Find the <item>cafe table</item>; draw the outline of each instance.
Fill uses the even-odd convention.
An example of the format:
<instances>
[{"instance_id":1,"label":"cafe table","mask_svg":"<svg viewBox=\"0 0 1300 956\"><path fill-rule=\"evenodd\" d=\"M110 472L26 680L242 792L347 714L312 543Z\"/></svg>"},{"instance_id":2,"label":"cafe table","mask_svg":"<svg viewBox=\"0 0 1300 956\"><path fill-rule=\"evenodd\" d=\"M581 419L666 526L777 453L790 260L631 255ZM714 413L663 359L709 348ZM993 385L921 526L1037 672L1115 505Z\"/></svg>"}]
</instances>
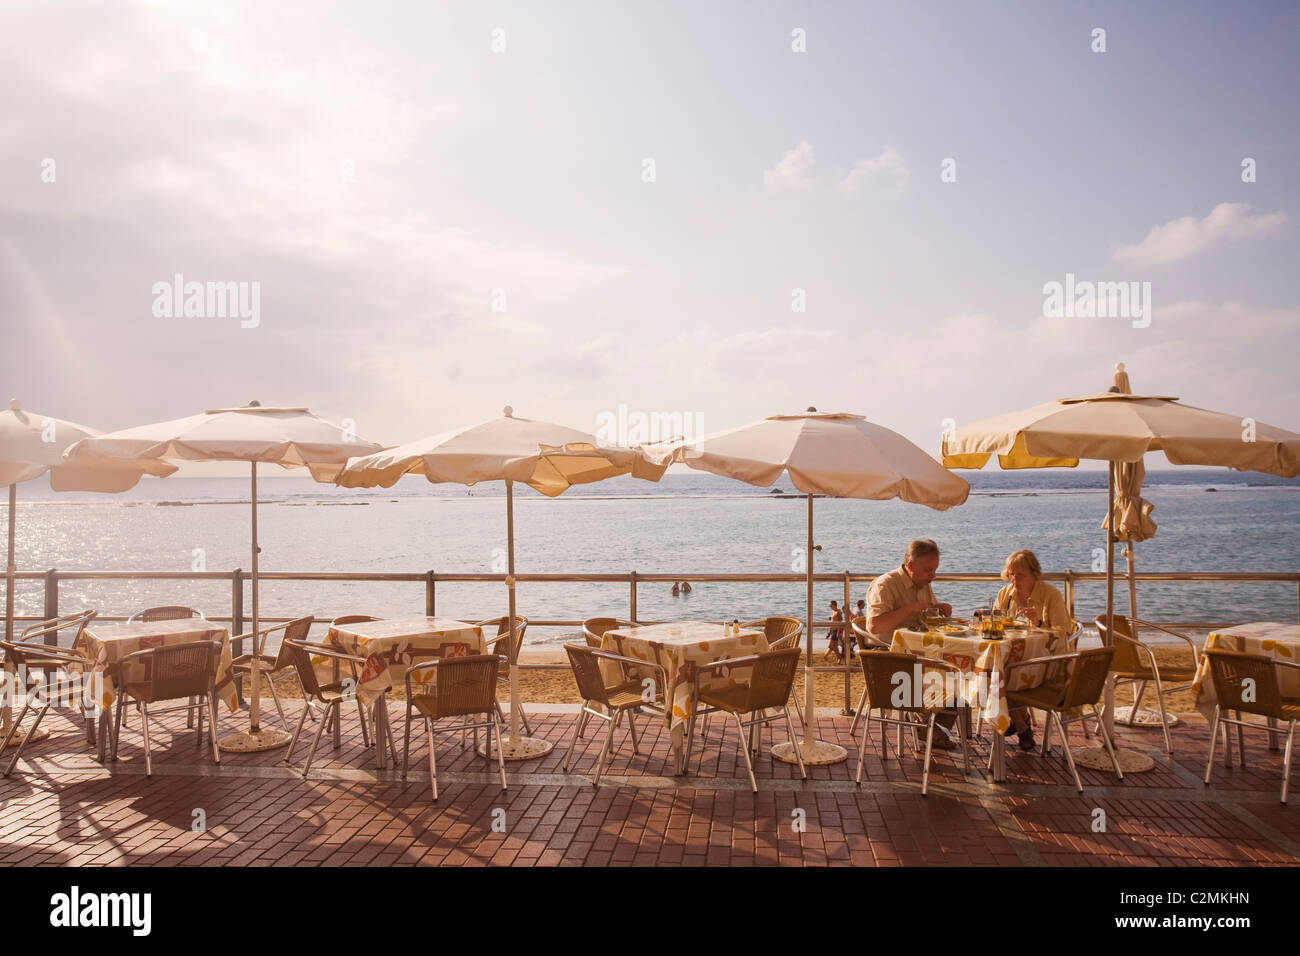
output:
<instances>
[{"instance_id":1,"label":"cafe table","mask_svg":"<svg viewBox=\"0 0 1300 956\"><path fill-rule=\"evenodd\" d=\"M71 649L86 659L86 665L70 665L70 671L84 674L96 682L99 710L97 741L98 759L102 762L106 753L111 710L117 695L117 661L137 651L208 640L221 642L214 677L216 695L235 713L238 709L238 695L227 629L200 617L149 622L142 621L109 624L92 621L81 632Z\"/></svg>"},{"instance_id":2,"label":"cafe table","mask_svg":"<svg viewBox=\"0 0 1300 956\"><path fill-rule=\"evenodd\" d=\"M670 732L674 761L674 773L680 775L685 771L697 707L696 694L696 672L699 667L721 660L746 656L769 650L764 630L742 628L738 634L728 634L724 624L694 621L684 621L639 626L632 628L606 631L602 639L601 650L663 667L666 684L663 695L665 723ZM704 679L699 689L706 690L744 679L738 672L727 676L719 675ZM617 662L601 661L602 671L607 685L622 681Z\"/></svg>"},{"instance_id":3,"label":"cafe table","mask_svg":"<svg viewBox=\"0 0 1300 956\"><path fill-rule=\"evenodd\" d=\"M1001 640L990 639L969 628L948 631L938 630L919 631L899 629L894 632L891 651L951 663L959 669L957 694L971 706L973 717L987 719L994 733L991 746L993 781L1005 781L1005 750L1002 736L1011 725L1006 694L1007 690L1025 690L1040 686L1047 678L1050 665L1018 667L1008 678L1008 671L1014 664L1068 652L1066 638L1049 629L1031 628L1008 630Z\"/></svg>"},{"instance_id":4,"label":"cafe table","mask_svg":"<svg viewBox=\"0 0 1300 956\"><path fill-rule=\"evenodd\" d=\"M330 626L324 642L348 654L366 659L357 678L356 695L375 715L375 735L378 766L382 770L388 765L383 743L389 723L385 695L390 688L403 685L406 672L412 665L435 658L472 656L486 653L482 627L453 619L423 616L360 622ZM323 680L335 680L332 663L325 657L312 660Z\"/></svg>"},{"instance_id":5,"label":"cafe table","mask_svg":"<svg viewBox=\"0 0 1300 956\"><path fill-rule=\"evenodd\" d=\"M1300 663L1300 625L1274 622L1251 622L1227 628L1208 634L1204 650L1218 649L1261 655L1282 661ZM1217 698L1213 682L1209 672L1209 658L1203 655L1192 689L1197 709L1211 721ZM1283 697L1300 697L1300 672L1292 668L1278 668L1280 688ZM1279 734L1269 733L1269 750L1277 750ZM1270 728L1277 726L1271 718L1268 723Z\"/></svg>"}]
</instances>

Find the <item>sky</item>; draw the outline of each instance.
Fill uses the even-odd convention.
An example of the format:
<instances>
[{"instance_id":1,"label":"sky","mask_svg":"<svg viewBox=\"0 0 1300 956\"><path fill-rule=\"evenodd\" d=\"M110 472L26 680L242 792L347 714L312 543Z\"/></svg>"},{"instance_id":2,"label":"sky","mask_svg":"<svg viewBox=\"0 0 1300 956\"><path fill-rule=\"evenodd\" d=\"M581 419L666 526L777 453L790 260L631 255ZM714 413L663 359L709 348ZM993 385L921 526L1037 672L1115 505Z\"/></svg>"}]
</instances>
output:
<instances>
[{"instance_id":1,"label":"sky","mask_svg":"<svg viewBox=\"0 0 1300 956\"><path fill-rule=\"evenodd\" d=\"M306 407L386 446L514 412L595 432L602 413L678 414L705 433L808 407L862 414L937 454L942 429L1045 401L1105 390L1116 362L1126 363L1134 388L1300 431L1300 295L1296 281L1300 148L1299 4L1217 3L476 2L9 3L0 5L0 378L24 407L107 431L245 402ZM1148 317L1047 315L1045 284L1078 281L1150 283ZM257 284L257 322L160 305L157 287L185 281Z\"/></svg>"}]
</instances>

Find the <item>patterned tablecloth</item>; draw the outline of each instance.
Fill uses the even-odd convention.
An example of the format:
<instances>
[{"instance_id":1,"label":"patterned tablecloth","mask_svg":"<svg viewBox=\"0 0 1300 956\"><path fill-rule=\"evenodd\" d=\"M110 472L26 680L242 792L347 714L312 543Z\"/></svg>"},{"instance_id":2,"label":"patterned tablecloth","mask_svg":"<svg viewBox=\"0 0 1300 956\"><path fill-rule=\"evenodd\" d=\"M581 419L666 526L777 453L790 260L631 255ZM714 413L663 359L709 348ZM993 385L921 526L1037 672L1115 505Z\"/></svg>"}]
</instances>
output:
<instances>
[{"instance_id":1,"label":"patterned tablecloth","mask_svg":"<svg viewBox=\"0 0 1300 956\"><path fill-rule=\"evenodd\" d=\"M1046 678L1048 665L1018 668L1008 681L1007 672L1011 665L1036 658L1068 653L1066 639L1049 630L1035 629L1009 632L1002 640L989 640L973 632L968 635L956 635L936 631L922 632L899 629L894 634L891 651L910 654L954 664L962 671L956 689L963 699L971 703L974 717L984 717L1000 735L1010 727L1006 694L1007 690L1022 690L1040 686Z\"/></svg>"},{"instance_id":2,"label":"patterned tablecloth","mask_svg":"<svg viewBox=\"0 0 1300 956\"><path fill-rule=\"evenodd\" d=\"M99 701L106 714L116 698L116 662L135 651L205 640L218 640L221 644L214 676L217 696L234 712L239 707L228 630L198 617L175 620L106 624L90 623L81 633L72 649L88 659L90 673L103 682Z\"/></svg>"},{"instance_id":3,"label":"patterned tablecloth","mask_svg":"<svg viewBox=\"0 0 1300 956\"><path fill-rule=\"evenodd\" d=\"M741 630L740 635L724 634L724 625L690 621L652 625L604 632L601 649L638 660L656 663L664 668L667 685L664 699L671 704L666 708L666 723L679 736L683 725L694 711L694 682L697 668L702 665L725 659L745 656L768 650L767 638L762 630ZM700 686L705 689L742 683L748 678L749 668L740 668L728 676L708 679ZM621 680L616 663L605 661L601 666L607 685Z\"/></svg>"},{"instance_id":4,"label":"patterned tablecloth","mask_svg":"<svg viewBox=\"0 0 1300 956\"><path fill-rule=\"evenodd\" d=\"M1253 622L1211 633L1206 640L1205 649L1218 649L1264 655L1278 660L1300 663L1300 625L1269 622ZM1217 699L1213 682L1209 675L1209 660L1203 656L1193 687L1197 709L1211 720ZM1282 695L1289 697L1300 697L1300 671L1290 668L1278 668Z\"/></svg>"},{"instance_id":5,"label":"patterned tablecloth","mask_svg":"<svg viewBox=\"0 0 1300 956\"><path fill-rule=\"evenodd\" d=\"M434 617L409 618L362 622L330 627L324 643L332 645L349 654L367 658L358 678L357 695L369 706L390 688L402 686L407 669L414 664L435 657L462 657L486 653L482 627L456 620ZM314 660L322 680L332 680L333 662L321 656Z\"/></svg>"}]
</instances>

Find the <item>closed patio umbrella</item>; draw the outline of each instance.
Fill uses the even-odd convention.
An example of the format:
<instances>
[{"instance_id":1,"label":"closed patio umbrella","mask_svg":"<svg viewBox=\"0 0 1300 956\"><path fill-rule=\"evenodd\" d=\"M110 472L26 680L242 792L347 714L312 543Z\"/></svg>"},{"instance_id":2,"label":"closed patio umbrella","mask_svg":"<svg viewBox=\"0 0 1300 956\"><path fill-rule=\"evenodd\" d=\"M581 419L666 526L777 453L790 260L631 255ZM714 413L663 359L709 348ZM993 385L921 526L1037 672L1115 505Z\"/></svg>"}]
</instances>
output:
<instances>
[{"instance_id":1,"label":"closed patio umbrella","mask_svg":"<svg viewBox=\"0 0 1300 956\"><path fill-rule=\"evenodd\" d=\"M807 495L805 720L803 737L798 744L804 764L829 764L847 759L843 747L815 739L813 647L813 495L871 499L900 499L942 510L965 502L970 486L901 435L851 413L822 413L811 408L800 414L772 416L738 428L705 436L695 441L677 440L640 446L641 454L658 466L680 461L692 468L766 487L771 485L786 471L795 487ZM793 743L773 747L773 757L795 763Z\"/></svg>"},{"instance_id":2,"label":"closed patio umbrella","mask_svg":"<svg viewBox=\"0 0 1300 956\"><path fill-rule=\"evenodd\" d=\"M136 427L82 439L68 449L64 462L77 470L52 474L52 485L59 490L81 489L129 462L163 464L172 461L246 461L250 464L252 625L254 633L260 631L257 467L259 462L273 463L285 468L306 467L317 481L331 481L349 457L378 450L382 446L358 439L350 430L329 422L302 408L262 407L255 402L246 407L210 410L190 417ZM252 752L272 749L289 743L288 732L260 728L260 659L254 654L251 664L250 730L221 740L221 749L234 752Z\"/></svg>"},{"instance_id":3,"label":"closed patio umbrella","mask_svg":"<svg viewBox=\"0 0 1300 956\"><path fill-rule=\"evenodd\" d=\"M1107 461L1108 471L1107 570L1106 618L1108 631L1112 632L1114 596L1114 542L1118 539L1141 540L1155 531L1148 504L1138 496L1143 475L1143 455L1161 450L1172 464L1214 466L1293 477L1300 473L1300 434L1242 417L1184 405L1175 397L1131 395L1123 363L1117 365L1114 388L1085 398L1066 398L976 422L945 435L942 446L944 464L951 468L981 468L996 453L1002 468L1075 467L1082 458ZM1108 685L1105 718L1113 727L1113 685Z\"/></svg>"},{"instance_id":4,"label":"closed patio umbrella","mask_svg":"<svg viewBox=\"0 0 1300 956\"><path fill-rule=\"evenodd\" d=\"M422 439L349 461L336 480L343 487L390 487L404 475L422 475L430 482L455 482L470 486L482 481L504 481L506 486L508 611L511 709L509 734L500 744L506 760L532 759L551 752L551 742L521 734L520 707L515 619L516 615L513 502L513 484L519 481L552 498L572 486L625 474L657 481L665 468L651 466L632 450L599 446L594 436L565 426L514 417L512 407L506 405L502 417Z\"/></svg>"},{"instance_id":5,"label":"closed patio umbrella","mask_svg":"<svg viewBox=\"0 0 1300 956\"><path fill-rule=\"evenodd\" d=\"M8 532L6 574L6 603L4 639L12 642L15 616L15 550L17 485L39 477L52 470L66 480L80 480L84 490L115 492L126 490L134 486L144 474L166 475L175 471L176 467L162 462L126 463L114 469L105 469L94 478L76 473L75 467L63 464L63 453L69 446L83 438L98 435L97 431L75 423L23 410L19 401L13 398L7 410L0 411L0 485L8 485ZM11 719L11 708L6 705L0 711L0 733L7 733ZM10 746L17 746L21 741L16 733Z\"/></svg>"}]
</instances>

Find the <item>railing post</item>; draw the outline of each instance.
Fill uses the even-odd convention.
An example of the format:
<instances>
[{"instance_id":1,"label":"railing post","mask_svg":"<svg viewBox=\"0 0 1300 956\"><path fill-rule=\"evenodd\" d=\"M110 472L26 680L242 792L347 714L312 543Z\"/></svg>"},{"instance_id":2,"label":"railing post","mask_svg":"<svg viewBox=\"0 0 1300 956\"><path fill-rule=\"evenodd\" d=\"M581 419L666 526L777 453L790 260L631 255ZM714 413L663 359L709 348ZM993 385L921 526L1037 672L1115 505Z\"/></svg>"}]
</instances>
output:
<instances>
[{"instance_id":1,"label":"railing post","mask_svg":"<svg viewBox=\"0 0 1300 956\"><path fill-rule=\"evenodd\" d=\"M844 600L843 609L844 627L842 634L841 645L844 651L844 707L841 713L846 716L852 716L854 712L852 705L851 693L852 651L850 640L856 645L856 638L852 629L853 609L851 605L851 587L850 572L846 569L844 573Z\"/></svg>"},{"instance_id":2,"label":"railing post","mask_svg":"<svg viewBox=\"0 0 1300 956\"><path fill-rule=\"evenodd\" d=\"M436 576L434 570L427 570L426 575L425 602L425 612L427 617L436 617Z\"/></svg>"},{"instance_id":3,"label":"railing post","mask_svg":"<svg viewBox=\"0 0 1300 956\"><path fill-rule=\"evenodd\" d=\"M1067 568L1064 573L1064 597L1068 612L1072 620L1075 619L1074 587L1074 574L1072 569Z\"/></svg>"},{"instance_id":4,"label":"railing post","mask_svg":"<svg viewBox=\"0 0 1300 956\"><path fill-rule=\"evenodd\" d=\"M232 605L231 616L232 636L244 633L244 599L242 569L238 568L232 572ZM238 700L242 703L244 699L242 691L243 679L241 675L236 678L236 688ZM232 656L238 657L242 654L243 646L243 641L237 641L232 648Z\"/></svg>"},{"instance_id":5,"label":"railing post","mask_svg":"<svg viewBox=\"0 0 1300 956\"><path fill-rule=\"evenodd\" d=\"M50 569L45 573L44 582L44 606L43 615L45 620L50 620L59 617L58 580L58 573L56 569ZM45 635L45 644L57 644L57 632L50 632Z\"/></svg>"},{"instance_id":6,"label":"railing post","mask_svg":"<svg viewBox=\"0 0 1300 956\"><path fill-rule=\"evenodd\" d=\"M633 570L629 575L630 585L630 606L629 621L633 623L637 623L637 573Z\"/></svg>"}]
</instances>

